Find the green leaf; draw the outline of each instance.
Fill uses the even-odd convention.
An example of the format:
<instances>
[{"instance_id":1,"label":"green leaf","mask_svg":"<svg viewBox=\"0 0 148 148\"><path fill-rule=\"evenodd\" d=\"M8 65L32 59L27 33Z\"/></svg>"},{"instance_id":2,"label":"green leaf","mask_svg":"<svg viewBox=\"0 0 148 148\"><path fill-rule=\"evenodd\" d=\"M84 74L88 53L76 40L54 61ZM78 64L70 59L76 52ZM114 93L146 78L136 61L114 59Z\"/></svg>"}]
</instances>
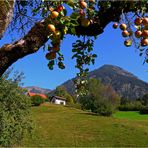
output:
<instances>
[{"instance_id":1,"label":"green leaf","mask_svg":"<svg viewBox=\"0 0 148 148\"><path fill-rule=\"evenodd\" d=\"M70 31L71 34L76 34L75 28L71 28Z\"/></svg>"},{"instance_id":2,"label":"green leaf","mask_svg":"<svg viewBox=\"0 0 148 148\"><path fill-rule=\"evenodd\" d=\"M72 20L76 20L80 17L79 14L80 13L74 12L73 12L70 17Z\"/></svg>"},{"instance_id":3,"label":"green leaf","mask_svg":"<svg viewBox=\"0 0 148 148\"><path fill-rule=\"evenodd\" d=\"M95 63L95 59L92 59L91 61L94 66Z\"/></svg>"},{"instance_id":4,"label":"green leaf","mask_svg":"<svg viewBox=\"0 0 148 148\"><path fill-rule=\"evenodd\" d=\"M67 10L66 9L62 9L64 10L62 11L65 17L67 14Z\"/></svg>"},{"instance_id":5,"label":"green leaf","mask_svg":"<svg viewBox=\"0 0 148 148\"><path fill-rule=\"evenodd\" d=\"M92 57L95 58L98 56L95 54L93 54Z\"/></svg>"},{"instance_id":6,"label":"green leaf","mask_svg":"<svg viewBox=\"0 0 148 148\"><path fill-rule=\"evenodd\" d=\"M54 60L51 60L48 64L49 69L52 70L53 70L54 62Z\"/></svg>"},{"instance_id":7,"label":"green leaf","mask_svg":"<svg viewBox=\"0 0 148 148\"><path fill-rule=\"evenodd\" d=\"M61 62L58 62L58 65L60 69L65 69L65 64L64 66L63 62L59 61Z\"/></svg>"}]
</instances>

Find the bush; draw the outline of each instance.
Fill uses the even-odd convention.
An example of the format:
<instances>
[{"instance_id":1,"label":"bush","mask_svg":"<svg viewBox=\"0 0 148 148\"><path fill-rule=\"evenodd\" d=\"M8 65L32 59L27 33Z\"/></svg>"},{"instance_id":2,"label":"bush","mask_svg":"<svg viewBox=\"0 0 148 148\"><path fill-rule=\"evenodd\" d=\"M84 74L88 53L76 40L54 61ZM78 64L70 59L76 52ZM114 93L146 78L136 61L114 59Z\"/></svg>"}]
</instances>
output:
<instances>
[{"instance_id":1,"label":"bush","mask_svg":"<svg viewBox=\"0 0 148 148\"><path fill-rule=\"evenodd\" d=\"M67 95L66 93L64 97L66 98L66 103L70 105L74 104L74 100L72 96L71 95L67 93Z\"/></svg>"},{"instance_id":2,"label":"bush","mask_svg":"<svg viewBox=\"0 0 148 148\"><path fill-rule=\"evenodd\" d=\"M31 97L32 106L37 106L41 105L44 101L42 97L37 95Z\"/></svg>"},{"instance_id":3,"label":"bush","mask_svg":"<svg viewBox=\"0 0 148 148\"><path fill-rule=\"evenodd\" d=\"M45 102L50 102L49 98L48 98L43 101Z\"/></svg>"},{"instance_id":4,"label":"bush","mask_svg":"<svg viewBox=\"0 0 148 148\"><path fill-rule=\"evenodd\" d=\"M113 105L109 103L105 102L104 102L100 101L102 102L97 102L92 109L92 112L96 113L96 114L104 116L110 116L114 113L115 109Z\"/></svg>"},{"instance_id":5,"label":"bush","mask_svg":"<svg viewBox=\"0 0 148 148\"><path fill-rule=\"evenodd\" d=\"M142 105L147 106L148 104L148 94L146 94L140 99L142 103Z\"/></svg>"},{"instance_id":6,"label":"bush","mask_svg":"<svg viewBox=\"0 0 148 148\"><path fill-rule=\"evenodd\" d=\"M142 106L142 108L140 110L140 114L148 114L148 106Z\"/></svg>"},{"instance_id":7,"label":"bush","mask_svg":"<svg viewBox=\"0 0 148 148\"><path fill-rule=\"evenodd\" d=\"M113 87L108 86L104 86L99 80L94 79L90 79L88 85L88 91L87 95L80 97L79 98L80 103L83 110L86 109L86 110L90 110L95 113L99 115L107 116L111 116L113 112L115 112L120 103L120 99L119 97L112 88Z\"/></svg>"},{"instance_id":8,"label":"bush","mask_svg":"<svg viewBox=\"0 0 148 148\"><path fill-rule=\"evenodd\" d=\"M119 106L119 110L122 111L140 111L140 110L142 106L141 102L137 101L132 101L134 102L127 103Z\"/></svg>"},{"instance_id":9,"label":"bush","mask_svg":"<svg viewBox=\"0 0 148 148\"><path fill-rule=\"evenodd\" d=\"M29 117L30 113L31 102L29 98L29 97L26 96L24 90L18 86L18 80L17 78L21 78L19 76L18 77L13 80L6 80L7 77L0 77L0 146L5 146L9 147L14 145L20 143L23 138L28 132L31 133L32 127L32 123Z\"/></svg>"}]
</instances>

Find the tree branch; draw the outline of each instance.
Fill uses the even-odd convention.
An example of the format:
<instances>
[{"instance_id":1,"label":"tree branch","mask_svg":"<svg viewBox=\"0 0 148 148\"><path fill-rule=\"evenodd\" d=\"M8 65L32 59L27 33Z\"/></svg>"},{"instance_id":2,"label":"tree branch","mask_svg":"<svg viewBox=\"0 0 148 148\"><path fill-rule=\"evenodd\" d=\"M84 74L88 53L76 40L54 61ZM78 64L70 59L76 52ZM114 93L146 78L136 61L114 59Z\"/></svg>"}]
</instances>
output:
<instances>
[{"instance_id":1,"label":"tree branch","mask_svg":"<svg viewBox=\"0 0 148 148\"><path fill-rule=\"evenodd\" d=\"M19 59L30 54L32 54L35 52L42 46L47 42L48 38L47 39L48 34L47 25L49 22L47 17L46 19L35 24L32 28L28 33L28 34L21 39L11 44L4 45L0 50L0 76L7 70L9 66L10 66ZM127 2L123 7L122 2L112 2L112 3L111 7L105 10L106 11L100 10L98 13L95 19L97 23L95 23L86 28L81 26L76 27L76 31L77 35L81 35L96 36L102 33L107 24L108 24L113 21L118 21L120 20L120 16L122 13L123 12L136 12L135 8L136 9L139 9L140 5L139 6L137 1L137 3L135 2L136 6L135 4L136 7L130 7L131 3L132 5L134 3Z\"/></svg>"},{"instance_id":2,"label":"tree branch","mask_svg":"<svg viewBox=\"0 0 148 148\"><path fill-rule=\"evenodd\" d=\"M134 13L138 11L136 10L141 10L142 6L141 1L134 2L132 1L128 1L123 3L123 1L112 1L111 3L111 7L107 9L100 9L98 12L98 13L94 19L97 22L93 24L86 28L80 25L81 26L76 27L76 31L77 35L83 35L92 36L96 36L102 33L103 33L104 28L111 22L118 22L120 21L120 17L122 14L123 13L134 12ZM147 8L146 12L148 12L148 7L145 8ZM104 1L101 3L105 3Z\"/></svg>"},{"instance_id":3,"label":"tree branch","mask_svg":"<svg viewBox=\"0 0 148 148\"><path fill-rule=\"evenodd\" d=\"M1 46L0 53L0 76L6 71L9 66L10 66L19 59L30 54L34 53L42 46L46 43L48 39L47 37L49 33L47 30L48 17L46 19L39 22L35 24L32 28L28 33L28 34L21 39L11 44L7 44L2 47Z\"/></svg>"}]
</instances>

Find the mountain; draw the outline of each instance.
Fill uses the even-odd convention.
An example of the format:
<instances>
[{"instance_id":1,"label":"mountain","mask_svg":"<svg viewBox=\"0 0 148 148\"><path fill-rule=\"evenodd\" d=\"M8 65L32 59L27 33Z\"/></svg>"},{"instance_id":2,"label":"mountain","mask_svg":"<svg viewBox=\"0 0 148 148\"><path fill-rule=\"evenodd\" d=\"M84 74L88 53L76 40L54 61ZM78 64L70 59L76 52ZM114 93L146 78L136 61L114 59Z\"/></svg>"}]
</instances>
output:
<instances>
[{"instance_id":1,"label":"mountain","mask_svg":"<svg viewBox=\"0 0 148 148\"><path fill-rule=\"evenodd\" d=\"M30 87L25 87L25 90L26 88L29 92L36 93L46 94L50 93L51 90L50 89L46 89L34 86L28 86Z\"/></svg>"},{"instance_id":2,"label":"mountain","mask_svg":"<svg viewBox=\"0 0 148 148\"><path fill-rule=\"evenodd\" d=\"M93 71L89 72L89 77L91 78L95 78L100 80L103 84L107 85L111 85L116 92L122 97L126 98L135 99L142 96L147 93L148 93L148 83L145 82L141 80L137 77L131 73L117 66L109 65L105 65L100 68ZM73 79L71 80L69 80L61 85L65 86L68 92L73 94L74 92L74 86Z\"/></svg>"}]
</instances>

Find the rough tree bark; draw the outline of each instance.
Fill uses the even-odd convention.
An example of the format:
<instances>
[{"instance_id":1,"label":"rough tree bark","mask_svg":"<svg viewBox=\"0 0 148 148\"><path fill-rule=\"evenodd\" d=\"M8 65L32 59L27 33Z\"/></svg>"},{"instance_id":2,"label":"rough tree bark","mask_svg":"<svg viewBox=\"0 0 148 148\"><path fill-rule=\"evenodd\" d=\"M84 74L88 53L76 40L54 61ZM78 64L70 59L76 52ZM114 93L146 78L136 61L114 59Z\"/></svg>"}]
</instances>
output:
<instances>
[{"instance_id":1,"label":"rough tree bark","mask_svg":"<svg viewBox=\"0 0 148 148\"><path fill-rule=\"evenodd\" d=\"M8 68L10 66L19 59L24 57L37 51L38 51L38 49L46 43L48 39L47 38L48 34L47 27L48 18L45 19L35 24L33 28L21 39L11 44L4 45L0 50L0 76L2 76L2 75ZM76 27L76 31L78 35L85 35L92 36L101 34L106 26L108 24L113 21L119 21L120 17L120 16L123 12L135 12L135 8L138 9L135 7L130 7L131 3L130 2L123 6L122 7L122 2L112 2L112 7L103 12L104 11L99 11L97 16L96 17L97 23L94 24L89 26L87 29L81 26ZM137 7L140 7L140 5L137 5Z\"/></svg>"},{"instance_id":2,"label":"rough tree bark","mask_svg":"<svg viewBox=\"0 0 148 148\"><path fill-rule=\"evenodd\" d=\"M0 38L2 38L4 33L6 30L9 24L10 23L13 16L13 13L15 0L11 0L7 1L5 0L1 0L0 3Z\"/></svg>"},{"instance_id":3,"label":"rough tree bark","mask_svg":"<svg viewBox=\"0 0 148 148\"><path fill-rule=\"evenodd\" d=\"M48 36L47 25L46 23L48 19L45 19L40 22L36 23L32 29L28 32L26 36L25 36L21 39L11 44L7 44L3 46L0 50L0 77L7 69L7 68L19 59L22 58L27 55L31 54L35 52L42 46L46 43L48 39L47 36Z\"/></svg>"}]
</instances>

